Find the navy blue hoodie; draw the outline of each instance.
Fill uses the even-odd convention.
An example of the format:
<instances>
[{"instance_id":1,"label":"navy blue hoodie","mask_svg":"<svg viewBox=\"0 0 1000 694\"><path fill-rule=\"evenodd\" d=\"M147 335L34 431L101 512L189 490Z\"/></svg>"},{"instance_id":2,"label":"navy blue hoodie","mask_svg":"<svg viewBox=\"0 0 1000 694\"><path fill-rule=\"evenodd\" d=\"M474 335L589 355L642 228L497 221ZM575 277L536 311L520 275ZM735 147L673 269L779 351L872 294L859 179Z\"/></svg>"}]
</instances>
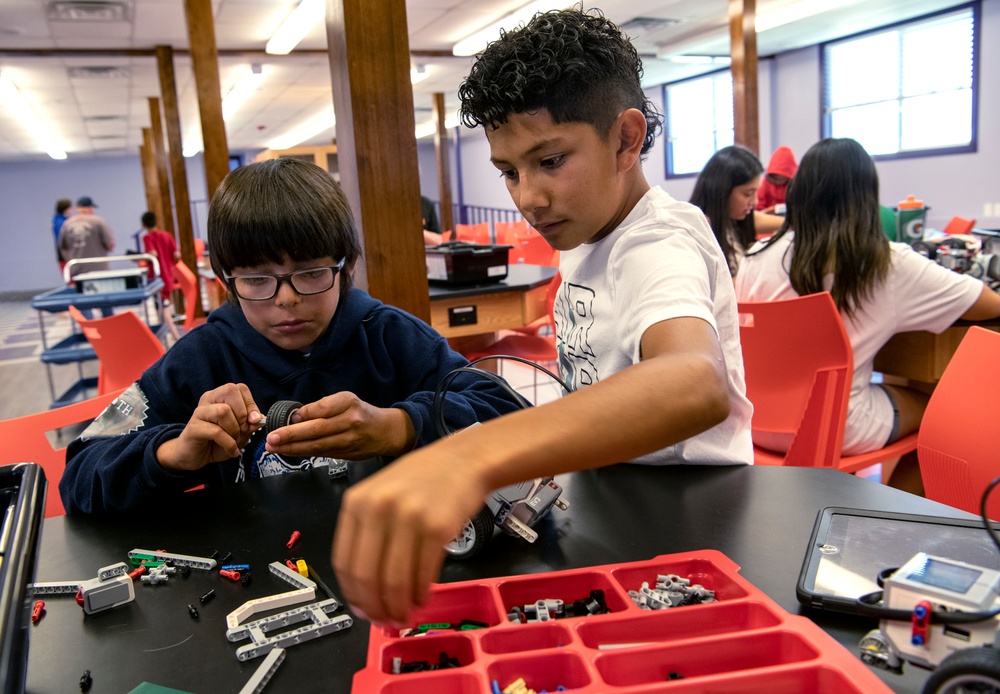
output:
<instances>
[{"instance_id":1,"label":"navy blue hoodie","mask_svg":"<svg viewBox=\"0 0 1000 694\"><path fill-rule=\"evenodd\" d=\"M204 393L229 382L246 384L260 411L265 414L274 402L287 399L309 404L336 392L349 391L375 407L403 409L413 422L418 447L438 438L430 407L434 392L444 375L468 362L449 347L445 339L423 322L356 289L341 300L331 324L307 354L280 348L258 333L247 321L239 307L227 304L212 312L206 324L184 336L104 412L67 450L67 466L58 487L67 512L93 513L133 509L200 484L213 485L233 483L256 475L239 458L211 465L190 474L164 470L156 460L156 450L165 441L178 437ZM451 381L443 413L451 431L516 410L519 406L512 396L491 380L464 372Z\"/></svg>"}]
</instances>

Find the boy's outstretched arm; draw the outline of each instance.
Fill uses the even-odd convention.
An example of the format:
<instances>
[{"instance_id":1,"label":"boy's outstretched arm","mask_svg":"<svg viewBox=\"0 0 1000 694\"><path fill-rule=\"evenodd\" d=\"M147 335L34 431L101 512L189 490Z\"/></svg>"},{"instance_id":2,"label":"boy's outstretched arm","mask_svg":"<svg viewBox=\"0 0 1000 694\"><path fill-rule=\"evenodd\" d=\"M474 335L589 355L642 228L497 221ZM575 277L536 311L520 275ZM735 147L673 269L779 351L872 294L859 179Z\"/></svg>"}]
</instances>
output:
<instances>
[{"instance_id":1,"label":"boy's outstretched arm","mask_svg":"<svg viewBox=\"0 0 1000 694\"><path fill-rule=\"evenodd\" d=\"M358 612L376 622L406 623L410 610L427 599L430 583L437 578L444 556L444 546L479 509L490 491L520 481L625 461L687 439L724 421L729 413L725 362L713 327L700 319L683 317L656 323L645 332L641 340L642 361L600 382L544 406L520 411L469 429L407 455L345 492L334 538L333 563L344 597Z\"/></svg>"}]
</instances>

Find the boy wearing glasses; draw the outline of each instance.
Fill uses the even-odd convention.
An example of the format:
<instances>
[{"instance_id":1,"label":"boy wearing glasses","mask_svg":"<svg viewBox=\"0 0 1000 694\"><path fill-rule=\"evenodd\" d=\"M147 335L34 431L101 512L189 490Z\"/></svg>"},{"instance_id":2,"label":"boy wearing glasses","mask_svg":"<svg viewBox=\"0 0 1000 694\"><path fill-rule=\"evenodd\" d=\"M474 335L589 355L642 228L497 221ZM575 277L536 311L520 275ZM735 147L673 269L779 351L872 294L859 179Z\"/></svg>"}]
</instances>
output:
<instances>
[{"instance_id":1,"label":"boy wearing glasses","mask_svg":"<svg viewBox=\"0 0 1000 694\"><path fill-rule=\"evenodd\" d=\"M435 387L449 371L468 363L425 323L352 287L350 271L361 255L353 217L342 191L325 170L288 158L257 163L231 171L212 199L208 223L210 257L216 274L226 279L230 300L210 315L207 323L184 336L70 445L59 491L68 512L95 513L131 509L200 484L218 485L323 465L334 459L360 460L378 456L396 457L438 437L430 412ZM463 372L452 382L443 415L453 430L518 409L513 397L492 381ZM270 405L282 399L304 403L289 425L266 435L261 422Z\"/></svg>"}]
</instances>

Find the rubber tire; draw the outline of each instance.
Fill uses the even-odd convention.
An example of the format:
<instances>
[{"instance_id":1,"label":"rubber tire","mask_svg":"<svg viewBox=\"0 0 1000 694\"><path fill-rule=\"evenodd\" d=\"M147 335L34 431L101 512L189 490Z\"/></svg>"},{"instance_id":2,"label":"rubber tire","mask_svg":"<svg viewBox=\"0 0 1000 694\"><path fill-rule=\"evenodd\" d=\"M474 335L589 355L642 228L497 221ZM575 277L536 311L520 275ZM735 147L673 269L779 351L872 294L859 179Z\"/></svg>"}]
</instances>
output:
<instances>
[{"instance_id":1,"label":"rubber tire","mask_svg":"<svg viewBox=\"0 0 1000 694\"><path fill-rule=\"evenodd\" d=\"M276 430L289 424L291 415L303 406L301 403L294 401L278 401L273 404L268 411L266 417L266 426L268 433Z\"/></svg>"},{"instance_id":2,"label":"rubber tire","mask_svg":"<svg viewBox=\"0 0 1000 694\"><path fill-rule=\"evenodd\" d=\"M946 657L929 677L923 690L923 694L945 694L958 691L957 687L965 687L969 685L989 685L994 689L965 689L961 691L1000 692L1000 652L991 647L975 647L957 651Z\"/></svg>"},{"instance_id":3,"label":"rubber tire","mask_svg":"<svg viewBox=\"0 0 1000 694\"><path fill-rule=\"evenodd\" d=\"M491 538L495 526L493 514L488 507L484 506L476 515L469 519L461 531L462 535L471 534L471 542L464 546L458 544L453 540L445 545L445 549L449 557L459 560L465 560L470 559L478 554Z\"/></svg>"}]
</instances>

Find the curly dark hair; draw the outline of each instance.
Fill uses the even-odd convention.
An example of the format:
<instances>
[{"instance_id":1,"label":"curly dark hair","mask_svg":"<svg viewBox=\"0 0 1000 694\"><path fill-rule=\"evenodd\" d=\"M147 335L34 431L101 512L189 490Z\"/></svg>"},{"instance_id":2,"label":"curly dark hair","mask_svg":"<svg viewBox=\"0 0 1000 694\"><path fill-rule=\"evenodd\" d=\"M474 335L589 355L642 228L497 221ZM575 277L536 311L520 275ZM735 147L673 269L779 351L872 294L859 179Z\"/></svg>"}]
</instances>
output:
<instances>
[{"instance_id":1,"label":"curly dark hair","mask_svg":"<svg viewBox=\"0 0 1000 694\"><path fill-rule=\"evenodd\" d=\"M637 52L627 37L598 10L575 9L538 13L525 26L503 33L480 54L459 90L462 122L471 128L481 125L492 130L505 123L510 115L546 109L555 123L580 122L591 124L602 137L607 136L616 118L627 108L639 109L645 116L647 128L641 154L649 152L662 125L663 117L646 97L640 84L643 68Z\"/></svg>"}]
</instances>

